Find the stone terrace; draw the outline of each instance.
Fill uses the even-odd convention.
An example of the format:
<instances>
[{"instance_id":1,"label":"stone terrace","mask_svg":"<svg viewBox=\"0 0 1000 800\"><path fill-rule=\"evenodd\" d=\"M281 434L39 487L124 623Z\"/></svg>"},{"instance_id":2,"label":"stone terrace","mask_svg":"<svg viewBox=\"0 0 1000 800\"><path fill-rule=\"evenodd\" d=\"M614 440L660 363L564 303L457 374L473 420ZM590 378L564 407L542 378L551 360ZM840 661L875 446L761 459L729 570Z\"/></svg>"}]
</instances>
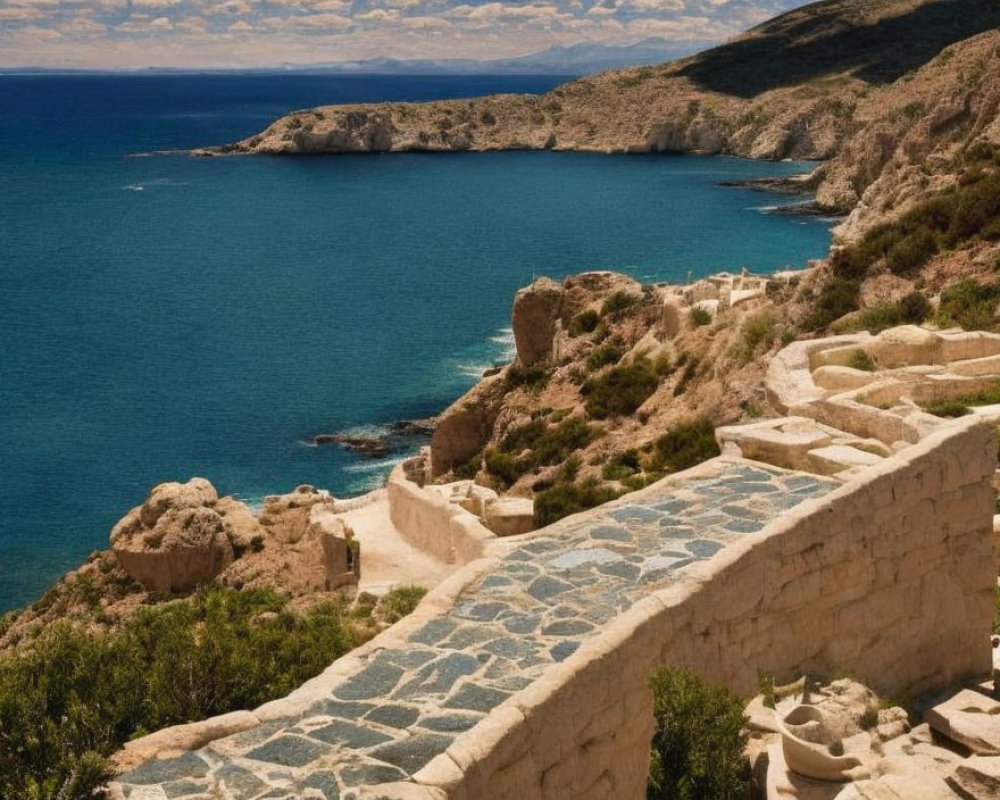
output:
<instances>
[{"instance_id":1,"label":"stone terrace","mask_svg":"<svg viewBox=\"0 0 1000 800\"><path fill-rule=\"evenodd\" d=\"M150 760L120 777L114 793L132 800L224 798L316 798L342 800L358 797L358 788L407 780L507 698L535 682L640 599L681 579L686 568L757 532L805 500L822 496L842 484L836 480L749 463L741 459L719 458L689 477L665 481L630 504L627 500L571 518L536 533L504 540L494 568L469 585L452 606L426 618L407 638L386 648L370 648L365 663L304 708L289 703L289 715L271 714L268 721L176 757Z\"/></svg>"}]
</instances>

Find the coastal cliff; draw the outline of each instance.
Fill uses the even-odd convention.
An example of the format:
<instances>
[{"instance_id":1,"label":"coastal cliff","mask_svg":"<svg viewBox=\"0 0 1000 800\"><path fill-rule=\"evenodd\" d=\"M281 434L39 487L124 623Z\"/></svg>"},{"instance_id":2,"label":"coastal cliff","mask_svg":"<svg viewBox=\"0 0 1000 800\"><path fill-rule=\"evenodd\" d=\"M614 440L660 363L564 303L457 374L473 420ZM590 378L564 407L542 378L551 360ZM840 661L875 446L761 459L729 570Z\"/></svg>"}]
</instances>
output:
<instances>
[{"instance_id":1,"label":"coastal cliff","mask_svg":"<svg viewBox=\"0 0 1000 800\"><path fill-rule=\"evenodd\" d=\"M847 238L858 235L880 204L897 208L918 188L928 188L899 165L925 170L939 153L971 135L998 135L984 122L995 117L999 7L984 0L894 0L890 2L827 0L779 16L731 42L692 57L659 66L605 72L562 85L544 95L499 95L469 100L318 107L285 115L260 133L232 144L199 150L198 154L301 154L422 151L557 150L629 153L689 152L766 159L806 159L823 161L810 183L820 210L846 213L865 206L840 233Z\"/></svg>"}]
</instances>

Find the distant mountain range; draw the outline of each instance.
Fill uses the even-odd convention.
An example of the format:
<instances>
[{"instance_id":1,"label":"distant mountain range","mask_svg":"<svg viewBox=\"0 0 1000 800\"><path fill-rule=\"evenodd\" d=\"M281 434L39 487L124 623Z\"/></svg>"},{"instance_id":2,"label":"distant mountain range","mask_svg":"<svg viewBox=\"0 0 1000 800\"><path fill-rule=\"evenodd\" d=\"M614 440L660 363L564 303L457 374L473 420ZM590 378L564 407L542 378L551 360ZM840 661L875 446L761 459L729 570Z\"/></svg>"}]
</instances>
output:
<instances>
[{"instance_id":1,"label":"distant mountain range","mask_svg":"<svg viewBox=\"0 0 1000 800\"><path fill-rule=\"evenodd\" d=\"M410 74L554 74L577 75L627 67L661 63L686 56L711 46L712 42L675 42L655 36L627 45L611 45L592 42L583 42L568 46L556 46L542 51L511 58L491 60L456 59L400 60L384 57L348 62L340 62L311 65L285 65L286 69L343 73Z\"/></svg>"},{"instance_id":2,"label":"distant mountain range","mask_svg":"<svg viewBox=\"0 0 1000 800\"><path fill-rule=\"evenodd\" d=\"M462 75L466 74L501 75L548 74L574 76L614 69L662 63L686 56L712 46L713 42L675 42L655 36L627 45L611 45L594 42L583 42L567 46L557 46L541 51L511 58L488 60L462 59L424 59L406 60L382 57L354 61L305 64L289 63L251 68L227 69L220 68L188 69L154 67L128 71L144 74L263 72L290 72L314 74L363 74ZM0 73L61 73L81 71L104 74L107 70L85 70L33 68L0 69Z\"/></svg>"}]
</instances>

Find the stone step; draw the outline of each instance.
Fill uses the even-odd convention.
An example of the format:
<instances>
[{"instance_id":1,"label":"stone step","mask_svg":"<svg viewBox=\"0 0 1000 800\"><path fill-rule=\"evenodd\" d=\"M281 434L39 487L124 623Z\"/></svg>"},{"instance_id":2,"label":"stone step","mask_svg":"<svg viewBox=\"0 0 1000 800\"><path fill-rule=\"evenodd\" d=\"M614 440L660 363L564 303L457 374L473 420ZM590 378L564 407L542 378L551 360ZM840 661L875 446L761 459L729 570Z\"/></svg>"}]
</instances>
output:
<instances>
[{"instance_id":1,"label":"stone step","mask_svg":"<svg viewBox=\"0 0 1000 800\"><path fill-rule=\"evenodd\" d=\"M825 475L833 475L839 472L853 468L871 466L882 461L883 457L848 445L836 444L809 450L808 456L815 472Z\"/></svg>"}]
</instances>

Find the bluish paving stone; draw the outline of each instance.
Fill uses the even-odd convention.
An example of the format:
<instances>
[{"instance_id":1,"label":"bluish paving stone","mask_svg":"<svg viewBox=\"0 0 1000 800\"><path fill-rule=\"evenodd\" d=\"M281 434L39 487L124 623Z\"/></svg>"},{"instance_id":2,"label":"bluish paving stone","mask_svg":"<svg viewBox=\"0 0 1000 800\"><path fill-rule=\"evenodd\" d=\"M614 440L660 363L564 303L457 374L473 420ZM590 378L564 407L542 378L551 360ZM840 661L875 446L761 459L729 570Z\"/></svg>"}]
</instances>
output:
<instances>
[{"instance_id":1,"label":"bluish paving stone","mask_svg":"<svg viewBox=\"0 0 1000 800\"><path fill-rule=\"evenodd\" d=\"M541 618L537 615L521 614L510 618L503 621L503 625L507 631L513 634L527 634L533 632L540 625Z\"/></svg>"},{"instance_id":2,"label":"bluish paving stone","mask_svg":"<svg viewBox=\"0 0 1000 800\"><path fill-rule=\"evenodd\" d=\"M456 630L448 640L442 644L443 647L458 650L465 650L476 645L479 645L499 635L500 631L492 626L486 626L479 624L472 624L463 626Z\"/></svg>"},{"instance_id":3,"label":"bluish paving stone","mask_svg":"<svg viewBox=\"0 0 1000 800\"><path fill-rule=\"evenodd\" d=\"M632 564L623 561L612 564L605 564L598 567L598 571L603 575L617 577L626 580L634 580L640 573L640 569Z\"/></svg>"},{"instance_id":4,"label":"bluish paving stone","mask_svg":"<svg viewBox=\"0 0 1000 800\"><path fill-rule=\"evenodd\" d=\"M435 644L450 635L457 628L457 623L449 619L443 618L430 620L416 632L409 637L409 641L430 646Z\"/></svg>"},{"instance_id":5,"label":"bluish paving stone","mask_svg":"<svg viewBox=\"0 0 1000 800\"><path fill-rule=\"evenodd\" d=\"M483 580L480 585L484 588L494 588L510 586L514 582L509 578L504 576L492 575Z\"/></svg>"},{"instance_id":6,"label":"bluish paving stone","mask_svg":"<svg viewBox=\"0 0 1000 800\"><path fill-rule=\"evenodd\" d=\"M374 663L367 666L360 672L350 678L334 691L334 696L342 700L362 700L385 696L393 690L404 674L404 670L399 667L382 663Z\"/></svg>"},{"instance_id":7,"label":"bluish paving stone","mask_svg":"<svg viewBox=\"0 0 1000 800\"><path fill-rule=\"evenodd\" d=\"M589 532L590 538L597 540L604 540L626 542L631 541L632 535L627 529L617 526L602 525L594 528Z\"/></svg>"},{"instance_id":8,"label":"bluish paving stone","mask_svg":"<svg viewBox=\"0 0 1000 800\"><path fill-rule=\"evenodd\" d=\"M493 655L509 659L522 658L533 653L535 649L534 643L527 639L511 638L498 638L483 644L482 649Z\"/></svg>"},{"instance_id":9,"label":"bluish paving stone","mask_svg":"<svg viewBox=\"0 0 1000 800\"><path fill-rule=\"evenodd\" d=\"M363 716L377 706L370 703L356 702L348 702L333 700L321 700L311 706L306 716L330 716L348 719L357 719Z\"/></svg>"},{"instance_id":10,"label":"bluish paving stone","mask_svg":"<svg viewBox=\"0 0 1000 800\"><path fill-rule=\"evenodd\" d=\"M188 780L187 779L164 784L162 788L167 797L171 800L175 798L182 798L206 792L208 788L208 784L204 782Z\"/></svg>"},{"instance_id":11,"label":"bluish paving stone","mask_svg":"<svg viewBox=\"0 0 1000 800\"><path fill-rule=\"evenodd\" d=\"M632 505L612 510L607 514L614 520L621 523L654 523L659 521L663 517L662 512L647 507L636 505Z\"/></svg>"},{"instance_id":12,"label":"bluish paving stone","mask_svg":"<svg viewBox=\"0 0 1000 800\"><path fill-rule=\"evenodd\" d=\"M389 650L379 654L377 658L380 662L402 667L409 670L417 668L425 664L436 656L434 651L426 649L405 649L401 650Z\"/></svg>"},{"instance_id":13,"label":"bluish paving stone","mask_svg":"<svg viewBox=\"0 0 1000 800\"><path fill-rule=\"evenodd\" d=\"M581 620L563 620L551 624L542 629L542 634L549 636L578 636L593 630L593 626L590 624Z\"/></svg>"},{"instance_id":14,"label":"bluish paving stone","mask_svg":"<svg viewBox=\"0 0 1000 800\"><path fill-rule=\"evenodd\" d=\"M454 741L454 737L436 733L417 733L406 739L390 743L378 748L372 752L372 756L380 760L403 770L411 775L427 764L433 758L443 752Z\"/></svg>"},{"instance_id":15,"label":"bluish paving stone","mask_svg":"<svg viewBox=\"0 0 1000 800\"><path fill-rule=\"evenodd\" d=\"M310 737L326 743L352 749L364 749L389 741L391 737L364 726L345 721L337 720L323 727L314 730L309 733Z\"/></svg>"},{"instance_id":16,"label":"bluish paving stone","mask_svg":"<svg viewBox=\"0 0 1000 800\"><path fill-rule=\"evenodd\" d=\"M365 787L406 780L409 776L401 770L387 764L371 763L349 765L339 770L339 775L344 787ZM344 800L348 800L351 794L344 794Z\"/></svg>"},{"instance_id":17,"label":"bluish paving stone","mask_svg":"<svg viewBox=\"0 0 1000 800\"><path fill-rule=\"evenodd\" d=\"M459 678L475 673L481 666L477 659L465 653L456 652L444 656L422 668L412 679L404 684L394 695L395 699L408 699L430 694L439 694L448 692Z\"/></svg>"},{"instance_id":18,"label":"bluish paving stone","mask_svg":"<svg viewBox=\"0 0 1000 800\"><path fill-rule=\"evenodd\" d=\"M708 540L694 540L686 543L686 548L693 554L699 557L706 558L710 557L714 555L723 548L723 545L717 542Z\"/></svg>"},{"instance_id":19,"label":"bluish paving stone","mask_svg":"<svg viewBox=\"0 0 1000 800\"><path fill-rule=\"evenodd\" d=\"M754 520L758 521L766 518L767 515L744 506L732 504L727 504L722 507L721 511L729 516L744 519Z\"/></svg>"},{"instance_id":20,"label":"bluish paving stone","mask_svg":"<svg viewBox=\"0 0 1000 800\"><path fill-rule=\"evenodd\" d=\"M506 604L494 601L495 602L477 603L464 603L454 610L454 615L460 618L481 622L490 621L494 620L503 611L507 609Z\"/></svg>"},{"instance_id":21,"label":"bluish paving stone","mask_svg":"<svg viewBox=\"0 0 1000 800\"><path fill-rule=\"evenodd\" d=\"M463 732L475 726L483 717L466 714L453 713L430 717L420 720L419 726L437 732L454 733Z\"/></svg>"},{"instance_id":22,"label":"bluish paving stone","mask_svg":"<svg viewBox=\"0 0 1000 800\"><path fill-rule=\"evenodd\" d=\"M766 521L733 520L721 526L726 530L736 533L754 533L763 529L767 523Z\"/></svg>"},{"instance_id":23,"label":"bluish paving stone","mask_svg":"<svg viewBox=\"0 0 1000 800\"><path fill-rule=\"evenodd\" d=\"M582 612L578 608L566 605L561 605L551 610L550 615L558 619L575 618Z\"/></svg>"},{"instance_id":24,"label":"bluish paving stone","mask_svg":"<svg viewBox=\"0 0 1000 800\"><path fill-rule=\"evenodd\" d=\"M252 797L262 792L267 788L265 783L255 774L234 764L227 763L214 770L213 777L232 793L240 797Z\"/></svg>"},{"instance_id":25,"label":"bluish paving stone","mask_svg":"<svg viewBox=\"0 0 1000 800\"><path fill-rule=\"evenodd\" d=\"M299 736L291 735L284 735L246 753L246 757L250 759L290 767L301 767L330 752L330 747L319 742Z\"/></svg>"},{"instance_id":26,"label":"bluish paving stone","mask_svg":"<svg viewBox=\"0 0 1000 800\"><path fill-rule=\"evenodd\" d=\"M183 779L202 778L208 773L209 768L207 763L194 753L186 753L175 758L157 759L150 760L121 776L121 781L129 783L143 785L164 783Z\"/></svg>"},{"instance_id":27,"label":"bluish paving stone","mask_svg":"<svg viewBox=\"0 0 1000 800\"><path fill-rule=\"evenodd\" d=\"M444 708L454 708L478 711L488 711L495 707L508 697L509 693L471 683L466 683L457 690L444 704Z\"/></svg>"},{"instance_id":28,"label":"bluish paving stone","mask_svg":"<svg viewBox=\"0 0 1000 800\"><path fill-rule=\"evenodd\" d=\"M302 783L303 788L310 788L319 790L322 794L325 800L339 800L340 796L340 790L334 772L324 770L311 773Z\"/></svg>"},{"instance_id":29,"label":"bluish paving stone","mask_svg":"<svg viewBox=\"0 0 1000 800\"><path fill-rule=\"evenodd\" d=\"M581 643L578 641L565 641L557 644L551 648L550 652L555 662L562 662L571 655L579 648Z\"/></svg>"},{"instance_id":30,"label":"bluish paving stone","mask_svg":"<svg viewBox=\"0 0 1000 800\"><path fill-rule=\"evenodd\" d=\"M573 585L565 581L549 576L541 576L533 581L530 585L527 590L530 595L537 600L544 602L562 593L573 589Z\"/></svg>"},{"instance_id":31,"label":"bluish paving stone","mask_svg":"<svg viewBox=\"0 0 1000 800\"><path fill-rule=\"evenodd\" d=\"M401 729L407 728L414 724L419 717L419 713L415 708L397 705L384 705L376 708L366 716L367 720L390 727Z\"/></svg>"}]
</instances>

